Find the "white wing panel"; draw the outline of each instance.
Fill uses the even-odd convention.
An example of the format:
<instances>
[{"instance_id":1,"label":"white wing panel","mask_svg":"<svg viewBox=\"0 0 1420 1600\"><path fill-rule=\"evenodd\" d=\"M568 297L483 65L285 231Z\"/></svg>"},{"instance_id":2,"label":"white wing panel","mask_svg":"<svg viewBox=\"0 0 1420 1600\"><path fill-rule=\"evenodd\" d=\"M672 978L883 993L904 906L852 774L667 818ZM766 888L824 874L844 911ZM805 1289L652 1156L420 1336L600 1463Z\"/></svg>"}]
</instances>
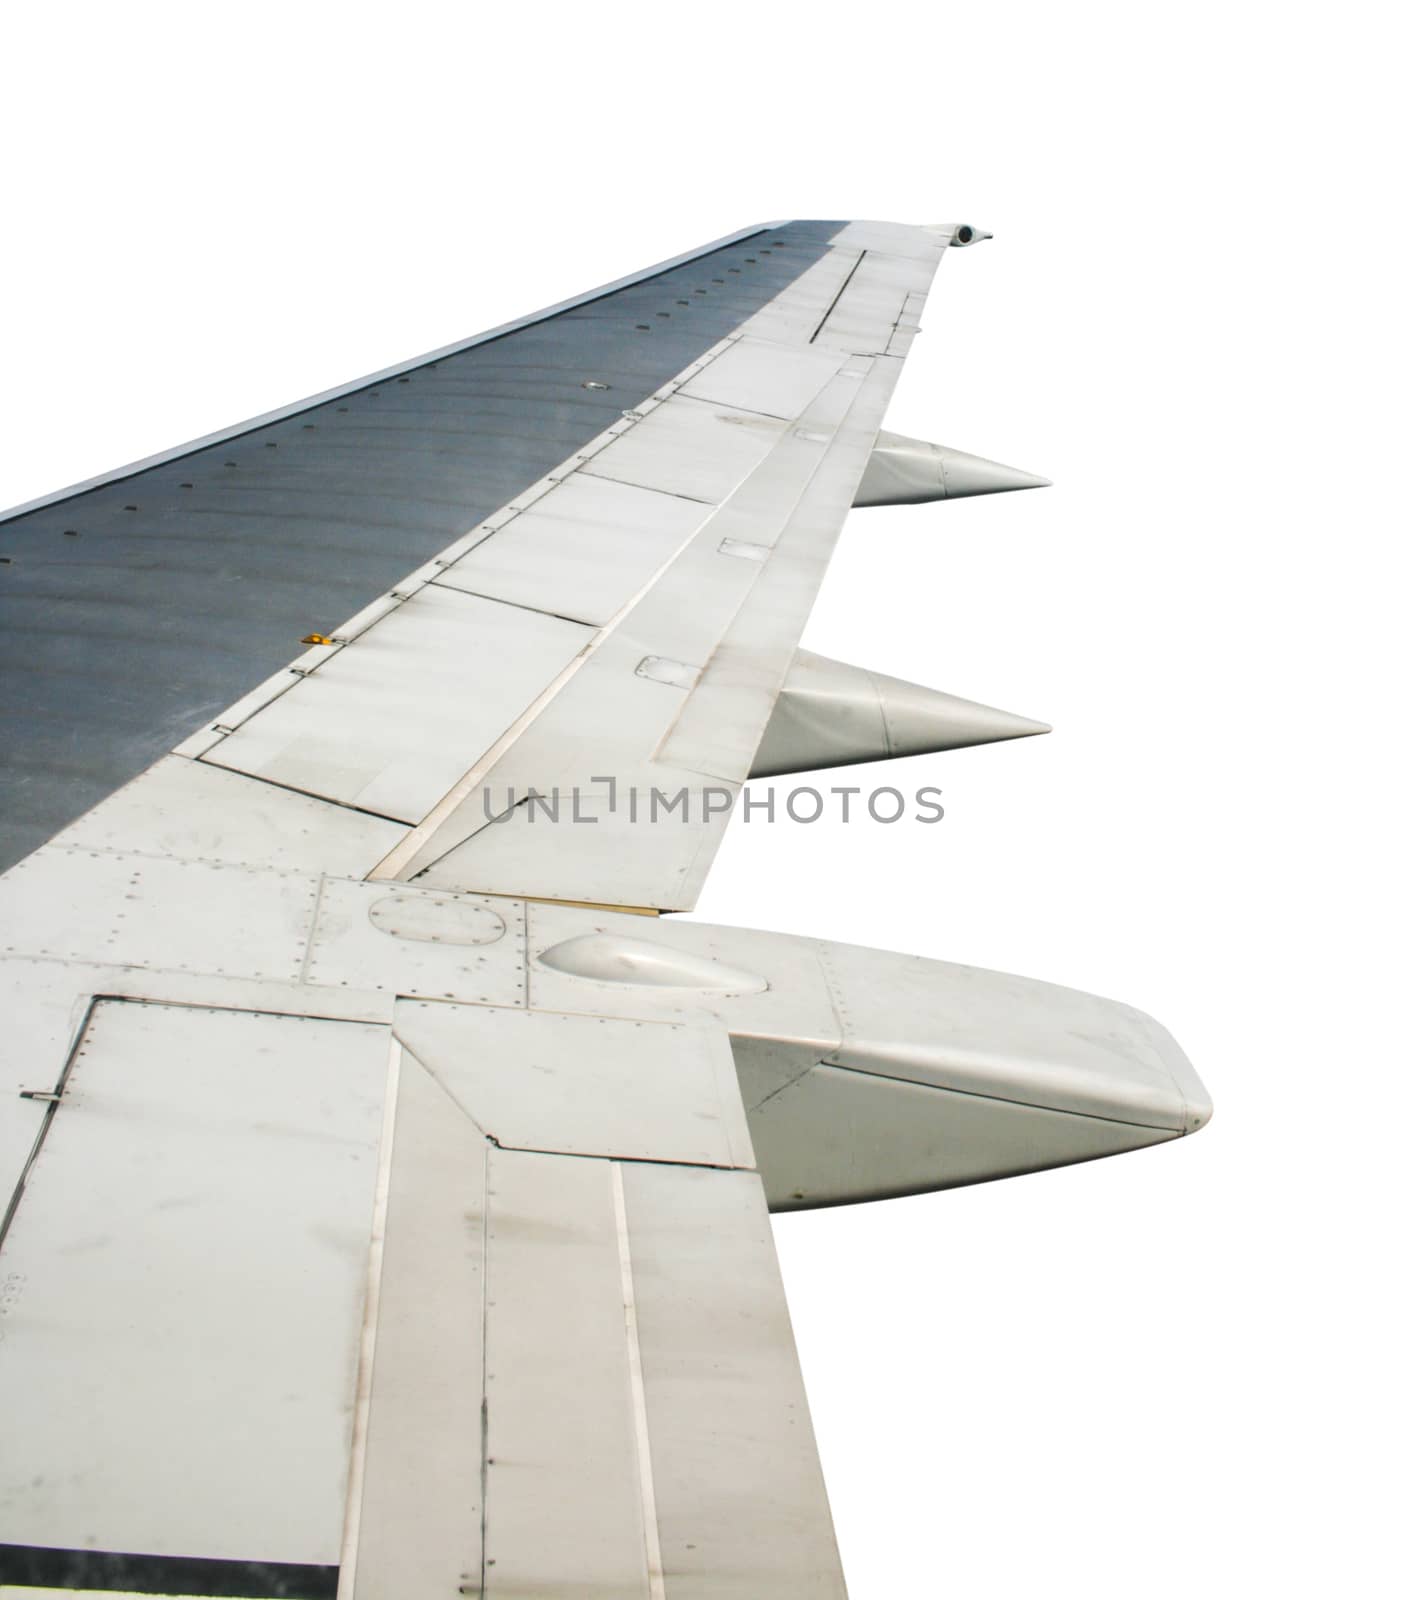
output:
<instances>
[{"instance_id":1,"label":"white wing panel","mask_svg":"<svg viewBox=\"0 0 1420 1600\"><path fill-rule=\"evenodd\" d=\"M326 1566L337 1562L344 1509L349 1428L388 1050L388 1030L363 1025L121 1001L97 1002L4 1241L11 1296L0 1355L0 1405L5 1441L0 1479L0 1543Z\"/></svg>"},{"instance_id":2,"label":"white wing panel","mask_svg":"<svg viewBox=\"0 0 1420 1600\"><path fill-rule=\"evenodd\" d=\"M718 1029L672 1024L650 1025L572 1014L401 1001L395 1009L395 1035L468 1117L501 1146L558 1153L613 1156L725 1167L753 1167L753 1151L743 1131L738 1084L728 1042Z\"/></svg>"},{"instance_id":3,"label":"white wing panel","mask_svg":"<svg viewBox=\"0 0 1420 1600\"><path fill-rule=\"evenodd\" d=\"M489 1161L487 1600L539 1595L600 1593L651 1600L833 1600L845 1593L759 1180L755 1175L650 1163L614 1163L495 1150Z\"/></svg>"},{"instance_id":4,"label":"white wing panel","mask_svg":"<svg viewBox=\"0 0 1420 1600\"><path fill-rule=\"evenodd\" d=\"M836 245L745 325L754 337L790 344L807 344L823 321L829 309L862 258L862 247Z\"/></svg>"},{"instance_id":5,"label":"white wing panel","mask_svg":"<svg viewBox=\"0 0 1420 1600\"><path fill-rule=\"evenodd\" d=\"M518 1600L535 1595L660 1596L654 1584L656 1531L653 1506L647 1505L632 1392L634 1352L629 1348L615 1189L622 1169L617 1163L497 1150L489 1158L487 1367L487 1489L484 1600Z\"/></svg>"},{"instance_id":6,"label":"white wing panel","mask_svg":"<svg viewBox=\"0 0 1420 1600\"><path fill-rule=\"evenodd\" d=\"M202 861L110 853L50 845L13 867L0 881L0 918L18 931L13 944L26 953L71 961L119 964L188 973L293 981L301 977L320 881L313 876L229 867Z\"/></svg>"},{"instance_id":7,"label":"white wing panel","mask_svg":"<svg viewBox=\"0 0 1420 1600\"><path fill-rule=\"evenodd\" d=\"M598 626L608 622L625 603L695 531L708 514L705 507L685 498L578 472L446 569L437 583Z\"/></svg>"},{"instance_id":8,"label":"white wing panel","mask_svg":"<svg viewBox=\"0 0 1420 1600\"><path fill-rule=\"evenodd\" d=\"M677 1163L692 1118L713 1123L721 1150L748 1151L741 1103L705 1099L703 1066L728 1040L705 1027L410 1004L396 1012L403 1049L376 1297L367 1415L360 1431L341 1585L358 1600L427 1599L464 1590L494 1600L561 1594L754 1600L841 1595L835 1547L757 1174ZM643 1108L633 1134L643 1160L597 1159L607 1115L634 1115ZM571 1155L505 1148L490 1128L516 1124L540 1138L562 1130ZM467 1387L476 1380L480 1403L476 1452ZM626 1102L601 1116L589 1108L597 1096ZM654 1073L681 1091L653 1089Z\"/></svg>"},{"instance_id":9,"label":"white wing panel","mask_svg":"<svg viewBox=\"0 0 1420 1600\"><path fill-rule=\"evenodd\" d=\"M548 897L595 905L663 908L693 905L735 797L729 788L646 764L641 770L621 774L615 805L605 793L577 798L578 823L564 807L562 823L522 822L529 801L506 824L487 827L458 841L417 877L417 883L455 890L472 881L487 885L491 893L514 893L515 882L547 887ZM648 826L645 820L655 808L658 822ZM585 842L593 827L597 830L594 846Z\"/></svg>"},{"instance_id":10,"label":"white wing panel","mask_svg":"<svg viewBox=\"0 0 1420 1600\"><path fill-rule=\"evenodd\" d=\"M430 584L256 714L202 758L209 762L398 820L417 822L592 638L591 628Z\"/></svg>"},{"instance_id":11,"label":"white wing panel","mask_svg":"<svg viewBox=\"0 0 1420 1600\"><path fill-rule=\"evenodd\" d=\"M861 354L884 354L910 291L924 287L923 274L916 264L890 255L870 252L862 259L814 337L814 348Z\"/></svg>"},{"instance_id":12,"label":"white wing panel","mask_svg":"<svg viewBox=\"0 0 1420 1600\"><path fill-rule=\"evenodd\" d=\"M581 468L591 475L638 485L714 505L727 498L768 454L786 428L784 421L756 413L746 402L754 397L747 394L740 410L725 402L712 404L673 397L661 403Z\"/></svg>"},{"instance_id":13,"label":"white wing panel","mask_svg":"<svg viewBox=\"0 0 1420 1600\"><path fill-rule=\"evenodd\" d=\"M721 405L739 406L783 419L797 419L842 364L842 358L832 351L787 347L781 343L743 339L731 345L678 391L683 395Z\"/></svg>"},{"instance_id":14,"label":"white wing panel","mask_svg":"<svg viewBox=\"0 0 1420 1600\"><path fill-rule=\"evenodd\" d=\"M631 1277L634 1288L652 1472L668 1600L697 1600L708 1594L742 1600L832 1600L845 1594L760 1179L754 1173L718 1173L680 1167L626 1165L622 1170Z\"/></svg>"},{"instance_id":15,"label":"white wing panel","mask_svg":"<svg viewBox=\"0 0 1420 1600\"><path fill-rule=\"evenodd\" d=\"M482 1571L483 1392L484 1222L487 1140L427 1074L405 1064L399 1075L379 1274L371 1310L376 1333L362 1437L356 1442L357 1473L342 1555L350 1600L384 1600L455 1595Z\"/></svg>"},{"instance_id":16,"label":"white wing panel","mask_svg":"<svg viewBox=\"0 0 1420 1600\"><path fill-rule=\"evenodd\" d=\"M168 858L235 865L254 863L280 870L326 871L338 876L362 876L371 861L395 846L406 830L399 825L202 762L175 755L164 758L60 834L55 843L82 851L123 851L141 839L144 849Z\"/></svg>"}]
</instances>

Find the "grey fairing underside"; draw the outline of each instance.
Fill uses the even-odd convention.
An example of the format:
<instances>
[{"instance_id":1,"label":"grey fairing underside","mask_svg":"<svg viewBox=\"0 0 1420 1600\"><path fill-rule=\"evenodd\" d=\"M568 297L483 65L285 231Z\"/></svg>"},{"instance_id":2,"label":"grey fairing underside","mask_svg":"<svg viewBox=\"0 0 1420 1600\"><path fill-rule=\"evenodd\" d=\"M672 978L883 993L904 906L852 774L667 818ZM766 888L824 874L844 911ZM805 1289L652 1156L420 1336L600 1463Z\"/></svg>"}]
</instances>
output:
<instances>
[{"instance_id":1,"label":"grey fairing underside","mask_svg":"<svg viewBox=\"0 0 1420 1600\"><path fill-rule=\"evenodd\" d=\"M822 256L839 223L797 222L750 233L545 316L431 357L0 519L0 666L6 685L0 728L6 759L0 777L0 871L22 858L289 661L305 633L330 631L602 431L750 316Z\"/></svg>"}]
</instances>

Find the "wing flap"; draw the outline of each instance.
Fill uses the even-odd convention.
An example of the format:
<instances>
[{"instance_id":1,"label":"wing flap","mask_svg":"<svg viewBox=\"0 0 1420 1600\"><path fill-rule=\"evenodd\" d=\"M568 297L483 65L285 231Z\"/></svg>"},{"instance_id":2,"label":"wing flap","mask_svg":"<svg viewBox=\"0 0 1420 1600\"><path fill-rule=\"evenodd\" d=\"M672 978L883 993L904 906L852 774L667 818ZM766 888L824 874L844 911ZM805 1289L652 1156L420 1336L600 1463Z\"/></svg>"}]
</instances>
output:
<instances>
[{"instance_id":1,"label":"wing flap","mask_svg":"<svg viewBox=\"0 0 1420 1600\"><path fill-rule=\"evenodd\" d=\"M599 1162L494 1149L488 1160L487 1291L487 1455L483 1589L485 1600L600 1593L651 1600L694 1600L710 1592L729 1600L830 1600L844 1591L759 1180L754 1175L654 1163ZM379 1592L357 1582L357 1596Z\"/></svg>"},{"instance_id":2,"label":"wing flap","mask_svg":"<svg viewBox=\"0 0 1420 1600\"><path fill-rule=\"evenodd\" d=\"M677 1150L700 1155L708 1122L727 1157L745 1159L749 1148L725 1035L711 1029L401 1002L394 1027L404 1043L364 1424L356 1434L356 1493L348 1526L341 1585L358 1600L386 1600L404 1552L413 1550L418 1583L397 1586L414 1597L463 1591L499 1598L605 1593L620 1596L830 1597L844 1592L760 1184L754 1171L675 1160ZM730 1094L715 1103L702 1099L709 1062L725 1068ZM440 1398L475 1385L483 1400L472 1448L473 1409L464 1398L443 1415ZM487 1129L517 1126L536 1148L511 1148ZM411 1310L438 1302L438 1311L422 1326ZM604 1158L606 1148L640 1151L637 1159Z\"/></svg>"},{"instance_id":3,"label":"wing flap","mask_svg":"<svg viewBox=\"0 0 1420 1600\"><path fill-rule=\"evenodd\" d=\"M444 1594L735 1597L842 1595L833 1535L728 1038L716 1022L654 1022L397 999L391 1025L114 996L93 1000L8 1222L0 1394L7 1428L0 1478L0 1580L156 1591L426 1600Z\"/></svg>"},{"instance_id":4,"label":"wing flap","mask_svg":"<svg viewBox=\"0 0 1420 1600\"><path fill-rule=\"evenodd\" d=\"M845 1593L759 1176L654 1165L621 1167L646 1410L650 1462L668 1597L692 1600L708 1593L745 1600L829 1600Z\"/></svg>"}]
</instances>

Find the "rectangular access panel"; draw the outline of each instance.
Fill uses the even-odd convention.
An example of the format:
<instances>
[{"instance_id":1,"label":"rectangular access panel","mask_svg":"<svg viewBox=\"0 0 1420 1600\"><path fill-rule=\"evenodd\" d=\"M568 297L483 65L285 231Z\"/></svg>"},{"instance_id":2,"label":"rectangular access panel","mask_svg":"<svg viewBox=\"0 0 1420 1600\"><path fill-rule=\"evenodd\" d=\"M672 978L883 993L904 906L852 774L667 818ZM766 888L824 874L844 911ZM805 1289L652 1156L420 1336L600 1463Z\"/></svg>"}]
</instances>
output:
<instances>
[{"instance_id":1,"label":"rectangular access panel","mask_svg":"<svg viewBox=\"0 0 1420 1600\"><path fill-rule=\"evenodd\" d=\"M100 998L96 999L0 1248L0 1587L10 1583L167 1593L334 1595L338 1567L389 1051L389 1030L375 1025Z\"/></svg>"}]
</instances>

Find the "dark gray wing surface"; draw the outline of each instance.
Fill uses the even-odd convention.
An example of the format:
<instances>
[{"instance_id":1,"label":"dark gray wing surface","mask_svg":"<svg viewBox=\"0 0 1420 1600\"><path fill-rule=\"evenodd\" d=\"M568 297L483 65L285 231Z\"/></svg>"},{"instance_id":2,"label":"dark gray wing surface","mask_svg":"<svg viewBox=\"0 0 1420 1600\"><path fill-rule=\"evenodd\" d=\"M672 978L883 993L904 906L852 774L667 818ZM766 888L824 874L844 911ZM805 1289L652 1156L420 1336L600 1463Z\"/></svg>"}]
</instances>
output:
<instances>
[{"instance_id":1,"label":"dark gray wing surface","mask_svg":"<svg viewBox=\"0 0 1420 1600\"><path fill-rule=\"evenodd\" d=\"M459 345L0 518L0 667L7 689L0 708L0 871L30 852L288 662L305 633L330 631L583 445L751 317L823 256L839 223L796 222L745 234L528 321Z\"/></svg>"}]
</instances>

